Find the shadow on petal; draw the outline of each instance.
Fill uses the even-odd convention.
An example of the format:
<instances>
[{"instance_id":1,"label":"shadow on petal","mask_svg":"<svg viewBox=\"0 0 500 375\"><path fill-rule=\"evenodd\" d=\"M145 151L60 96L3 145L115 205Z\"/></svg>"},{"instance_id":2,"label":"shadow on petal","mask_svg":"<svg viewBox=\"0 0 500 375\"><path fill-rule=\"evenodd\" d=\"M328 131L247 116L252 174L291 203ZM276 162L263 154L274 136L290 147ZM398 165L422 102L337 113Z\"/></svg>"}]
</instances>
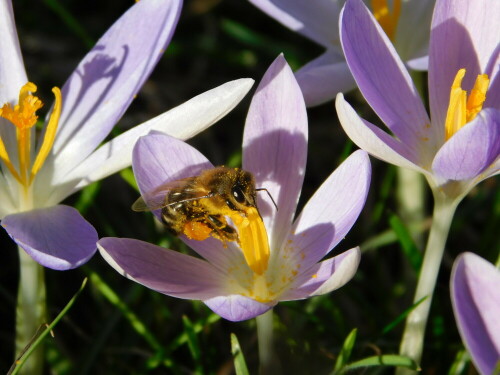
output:
<instances>
[{"instance_id":1,"label":"shadow on petal","mask_svg":"<svg viewBox=\"0 0 500 375\"><path fill-rule=\"evenodd\" d=\"M258 196L258 208L266 226L270 239L271 245L280 243L288 233L295 215L295 211L302 187L305 171L307 155L307 142L306 135L298 131L293 133L283 129L279 129L265 133L256 137L244 146L244 154L243 167L254 175L257 188L265 188L273 198L277 205L277 210L268 195L261 192Z\"/></svg>"}]
</instances>

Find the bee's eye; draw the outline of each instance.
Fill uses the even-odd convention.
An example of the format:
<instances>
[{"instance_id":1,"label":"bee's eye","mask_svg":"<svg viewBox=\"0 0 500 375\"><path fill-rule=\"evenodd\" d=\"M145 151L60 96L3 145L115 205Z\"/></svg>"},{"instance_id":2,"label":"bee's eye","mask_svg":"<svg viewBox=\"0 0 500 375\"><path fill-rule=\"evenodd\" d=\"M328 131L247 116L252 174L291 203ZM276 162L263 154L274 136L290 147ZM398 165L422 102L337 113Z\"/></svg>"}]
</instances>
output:
<instances>
[{"instance_id":1,"label":"bee's eye","mask_svg":"<svg viewBox=\"0 0 500 375\"><path fill-rule=\"evenodd\" d=\"M245 196L240 186L234 186L232 189L232 193L234 198L236 201L237 202L241 204L245 203Z\"/></svg>"}]
</instances>

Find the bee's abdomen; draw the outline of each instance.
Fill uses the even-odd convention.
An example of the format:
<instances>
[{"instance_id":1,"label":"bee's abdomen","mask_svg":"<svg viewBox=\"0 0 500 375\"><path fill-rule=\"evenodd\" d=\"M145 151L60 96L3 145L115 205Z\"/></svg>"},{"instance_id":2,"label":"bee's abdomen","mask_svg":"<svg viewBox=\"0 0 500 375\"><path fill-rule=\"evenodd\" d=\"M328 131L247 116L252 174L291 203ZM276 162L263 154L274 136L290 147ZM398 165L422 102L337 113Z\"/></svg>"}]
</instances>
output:
<instances>
[{"instance_id":1,"label":"bee's abdomen","mask_svg":"<svg viewBox=\"0 0 500 375\"><path fill-rule=\"evenodd\" d=\"M181 203L176 203L178 204L168 205L163 208L161 212L161 217L162 221L166 227L171 233L175 235L179 235L183 230L186 219L185 205ZM165 197L168 201L169 196Z\"/></svg>"}]
</instances>

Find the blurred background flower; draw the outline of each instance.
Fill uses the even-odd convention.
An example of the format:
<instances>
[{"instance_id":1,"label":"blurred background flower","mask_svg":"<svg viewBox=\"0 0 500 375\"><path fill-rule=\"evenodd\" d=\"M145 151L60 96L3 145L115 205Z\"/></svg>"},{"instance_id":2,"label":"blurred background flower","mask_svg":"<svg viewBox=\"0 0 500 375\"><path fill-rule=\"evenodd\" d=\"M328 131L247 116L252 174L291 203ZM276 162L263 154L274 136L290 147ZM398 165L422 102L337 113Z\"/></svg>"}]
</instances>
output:
<instances>
[{"instance_id":1,"label":"blurred background flower","mask_svg":"<svg viewBox=\"0 0 500 375\"><path fill-rule=\"evenodd\" d=\"M322 0L311 2L300 0L249 0L252 4L290 29L310 39L326 49L322 55L306 64L296 72L296 76L303 93L307 106L319 105L334 98L337 93L349 91L356 87L356 83L351 74L344 58L339 35L339 15L345 1ZM394 45L403 60L411 67L421 70L427 69L427 51L429 39L429 28L434 0L412 0L402 1L372 0L366 2L376 18ZM353 26L357 24L357 19L351 19Z\"/></svg>"}]
</instances>

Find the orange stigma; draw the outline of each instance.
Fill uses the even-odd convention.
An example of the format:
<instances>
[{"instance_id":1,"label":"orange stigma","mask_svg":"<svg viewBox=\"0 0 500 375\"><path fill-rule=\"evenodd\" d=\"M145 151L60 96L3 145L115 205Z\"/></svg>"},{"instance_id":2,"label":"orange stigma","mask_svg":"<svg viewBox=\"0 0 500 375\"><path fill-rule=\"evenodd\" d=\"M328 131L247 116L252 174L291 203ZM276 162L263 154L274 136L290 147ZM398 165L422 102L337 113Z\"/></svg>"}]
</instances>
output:
<instances>
[{"instance_id":1,"label":"orange stigma","mask_svg":"<svg viewBox=\"0 0 500 375\"><path fill-rule=\"evenodd\" d=\"M401 0L394 0L392 12L389 8L387 0L372 0L371 3L372 8L374 17L383 29L391 41L394 41L395 36L400 14L401 6Z\"/></svg>"},{"instance_id":2,"label":"orange stigma","mask_svg":"<svg viewBox=\"0 0 500 375\"><path fill-rule=\"evenodd\" d=\"M16 167L9 156L3 140L0 137L0 157L3 161L8 169L17 181L26 188L30 186L35 176L41 168L49 153L53 145L62 107L62 97L59 88L54 87L52 91L55 96L55 104L45 131L44 139L32 165L31 163L31 143L32 127L36 125L38 118L36 111L40 109L43 105L42 101L37 97L31 94L38 90L35 84L28 82L21 89L19 95L19 103L13 106L9 103L4 104L0 109L0 116L10 121L16 128L16 135L18 155L18 167Z\"/></svg>"}]
</instances>

